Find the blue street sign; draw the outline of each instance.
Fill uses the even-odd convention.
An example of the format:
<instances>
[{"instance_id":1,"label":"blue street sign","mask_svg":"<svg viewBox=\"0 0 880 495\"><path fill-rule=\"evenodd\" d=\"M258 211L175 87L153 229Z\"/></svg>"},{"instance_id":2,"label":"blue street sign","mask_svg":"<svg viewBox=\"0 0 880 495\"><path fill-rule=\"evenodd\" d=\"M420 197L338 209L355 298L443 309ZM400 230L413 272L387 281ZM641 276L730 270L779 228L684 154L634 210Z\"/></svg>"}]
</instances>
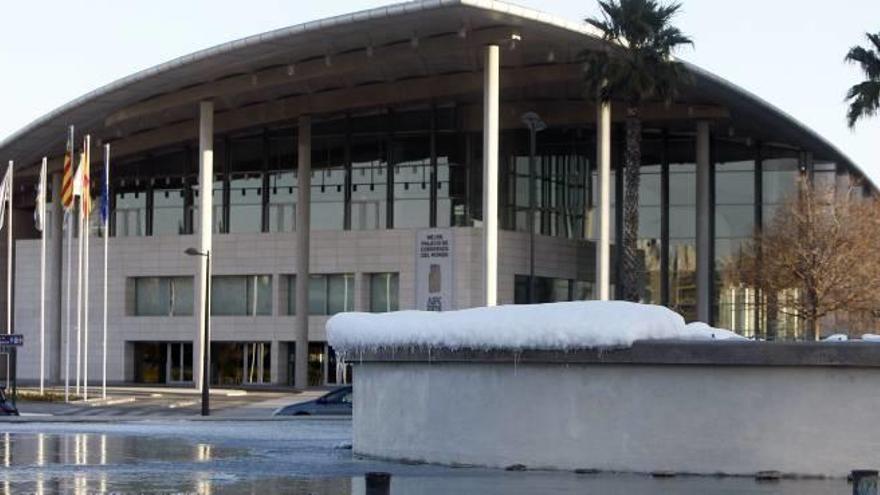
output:
<instances>
[{"instance_id":1,"label":"blue street sign","mask_svg":"<svg viewBox=\"0 0 880 495\"><path fill-rule=\"evenodd\" d=\"M23 335L19 334L0 334L0 346L23 346Z\"/></svg>"}]
</instances>

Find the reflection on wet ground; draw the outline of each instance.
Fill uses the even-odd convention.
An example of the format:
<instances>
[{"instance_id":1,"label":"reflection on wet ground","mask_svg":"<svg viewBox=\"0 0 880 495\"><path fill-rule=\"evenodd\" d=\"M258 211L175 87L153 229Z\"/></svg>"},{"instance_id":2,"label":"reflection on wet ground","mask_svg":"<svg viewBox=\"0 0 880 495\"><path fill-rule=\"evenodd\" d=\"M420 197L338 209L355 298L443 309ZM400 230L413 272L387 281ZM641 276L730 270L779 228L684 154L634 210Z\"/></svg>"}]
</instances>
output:
<instances>
[{"instance_id":1,"label":"reflection on wet ground","mask_svg":"<svg viewBox=\"0 0 880 495\"><path fill-rule=\"evenodd\" d=\"M0 495L19 493L89 493L255 493L264 494L285 493L325 495L365 494L364 472L383 471L393 473L392 494L559 494L604 493L636 495L661 494L691 495L711 493L730 495L753 494L844 495L852 490L843 480L796 481L762 484L749 479L688 477L661 479L639 476L583 475L561 472L509 472L481 469L459 469L422 465L404 465L356 458L346 446L352 434L349 420L303 420L276 422L220 421L183 421L128 423L8 423L0 426Z\"/></svg>"}]
</instances>

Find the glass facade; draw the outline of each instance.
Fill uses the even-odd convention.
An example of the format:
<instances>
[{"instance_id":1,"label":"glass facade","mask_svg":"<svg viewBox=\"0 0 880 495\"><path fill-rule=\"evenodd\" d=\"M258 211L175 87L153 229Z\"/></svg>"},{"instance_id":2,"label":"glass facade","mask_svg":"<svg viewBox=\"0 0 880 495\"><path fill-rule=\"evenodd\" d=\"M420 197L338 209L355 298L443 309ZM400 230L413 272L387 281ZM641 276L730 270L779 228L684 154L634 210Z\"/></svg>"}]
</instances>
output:
<instances>
[{"instance_id":1,"label":"glass facade","mask_svg":"<svg viewBox=\"0 0 880 495\"><path fill-rule=\"evenodd\" d=\"M422 105L316 119L312 127L311 222L313 230L371 230L482 226L482 136L455 106ZM713 280L709 289L713 324L751 336L765 336L765 327L774 326L774 338L798 338L800 324L786 315L785 302L798 294L763 295L727 276L739 252L797 189L797 178L810 173L815 184L850 191L851 171L804 151L730 135L712 135L710 180ZM595 161L595 130L589 122L583 125L553 125L536 135L534 151L527 129L507 125L500 135L499 222L503 229L583 242L588 254L598 237L598 180ZM638 247L643 302L669 306L690 321L696 320L697 283L696 276L696 142L694 126L656 127L646 123L643 134ZM295 231L298 189L296 127L284 124L218 137L215 142L214 231L218 233L287 233ZM197 155L192 142L186 147L119 163L114 180L112 233L118 236L162 236L194 234L198 229ZM224 302L216 314L272 315L271 276L217 278L215 301ZM310 281L310 313L324 316L354 308L354 286L352 274L314 275ZM612 285L622 270L615 245L622 233L622 213L616 202L624 190L622 127L612 131L611 210L612 253ZM587 270L586 280L535 278L533 299L537 302L593 297L593 270ZM383 311L399 309L399 275L367 274L370 293L366 310ZM282 313L295 314L295 278L286 276L287 293L282 292ZM529 301L529 279L516 275L514 299L518 302ZM168 304L151 308L145 300L138 312L167 314ZM593 266L593 259L577 263Z\"/></svg>"},{"instance_id":2,"label":"glass facade","mask_svg":"<svg viewBox=\"0 0 880 495\"><path fill-rule=\"evenodd\" d=\"M668 163L668 188L669 192L668 219L669 224L668 271L668 306L683 315L688 322L696 319L696 301L697 297L696 276L696 184L695 139L691 136L668 136L666 145Z\"/></svg>"},{"instance_id":3,"label":"glass facade","mask_svg":"<svg viewBox=\"0 0 880 495\"><path fill-rule=\"evenodd\" d=\"M736 281L734 274L736 257L753 238L756 227L756 204L757 195L756 168L757 148L735 141L715 140L714 145L715 167L715 212L714 221L715 239L714 249L715 259L714 316L716 325L733 330L750 337L756 336L758 323L757 291L752 287L744 286Z\"/></svg>"}]
</instances>

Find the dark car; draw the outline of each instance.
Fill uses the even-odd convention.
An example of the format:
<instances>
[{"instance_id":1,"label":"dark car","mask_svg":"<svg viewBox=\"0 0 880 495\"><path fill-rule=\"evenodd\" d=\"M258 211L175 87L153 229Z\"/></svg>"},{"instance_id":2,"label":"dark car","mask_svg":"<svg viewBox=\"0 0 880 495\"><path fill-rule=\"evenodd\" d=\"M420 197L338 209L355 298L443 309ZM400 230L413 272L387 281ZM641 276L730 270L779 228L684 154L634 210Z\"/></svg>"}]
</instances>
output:
<instances>
[{"instance_id":1,"label":"dark car","mask_svg":"<svg viewBox=\"0 0 880 495\"><path fill-rule=\"evenodd\" d=\"M4 386L0 386L0 415L13 416L19 416L19 413L16 407L7 399Z\"/></svg>"},{"instance_id":2,"label":"dark car","mask_svg":"<svg viewBox=\"0 0 880 495\"><path fill-rule=\"evenodd\" d=\"M334 390L315 400L290 405L280 408L274 412L274 416L296 416L319 415L352 415L352 402L353 390L351 386L346 386Z\"/></svg>"}]
</instances>

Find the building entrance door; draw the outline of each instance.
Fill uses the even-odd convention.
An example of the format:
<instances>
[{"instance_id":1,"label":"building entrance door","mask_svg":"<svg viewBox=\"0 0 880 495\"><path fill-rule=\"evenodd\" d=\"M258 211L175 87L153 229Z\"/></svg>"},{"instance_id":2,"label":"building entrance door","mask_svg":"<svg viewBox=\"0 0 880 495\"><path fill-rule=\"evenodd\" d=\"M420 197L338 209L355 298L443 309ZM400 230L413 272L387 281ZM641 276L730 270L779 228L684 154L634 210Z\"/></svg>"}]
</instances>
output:
<instances>
[{"instance_id":1,"label":"building entrance door","mask_svg":"<svg viewBox=\"0 0 880 495\"><path fill-rule=\"evenodd\" d=\"M244 347L244 382L248 384L261 384L270 382L270 343L256 342L258 343L246 343Z\"/></svg>"},{"instance_id":2,"label":"building entrance door","mask_svg":"<svg viewBox=\"0 0 880 495\"><path fill-rule=\"evenodd\" d=\"M193 343L176 342L167 344L166 351L167 356L166 361L167 371L166 369L167 384L191 383L193 380Z\"/></svg>"}]
</instances>

